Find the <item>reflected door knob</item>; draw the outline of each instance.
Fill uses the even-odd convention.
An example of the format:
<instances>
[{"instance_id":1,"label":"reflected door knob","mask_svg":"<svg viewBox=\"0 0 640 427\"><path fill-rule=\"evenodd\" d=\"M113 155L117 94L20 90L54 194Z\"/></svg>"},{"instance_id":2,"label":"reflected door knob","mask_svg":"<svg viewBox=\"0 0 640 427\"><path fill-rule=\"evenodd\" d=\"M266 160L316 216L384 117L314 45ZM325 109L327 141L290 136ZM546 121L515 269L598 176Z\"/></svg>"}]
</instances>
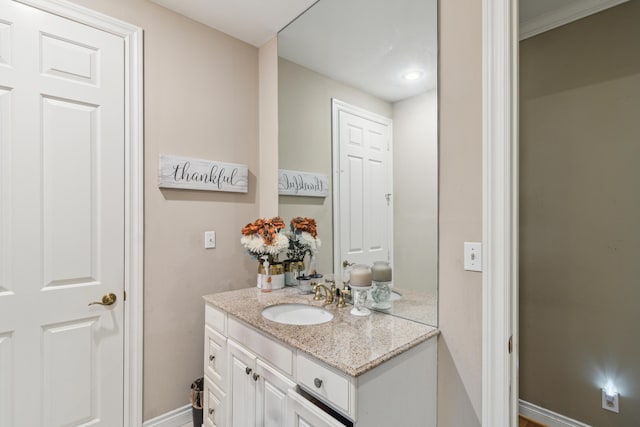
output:
<instances>
[{"instance_id":1,"label":"reflected door knob","mask_svg":"<svg viewBox=\"0 0 640 427\"><path fill-rule=\"evenodd\" d=\"M108 293L110 294L106 294L103 296L101 301L95 301L91 302L88 304L89 306L94 305L100 305L109 306L115 303L117 299L117 296L113 293Z\"/></svg>"}]
</instances>

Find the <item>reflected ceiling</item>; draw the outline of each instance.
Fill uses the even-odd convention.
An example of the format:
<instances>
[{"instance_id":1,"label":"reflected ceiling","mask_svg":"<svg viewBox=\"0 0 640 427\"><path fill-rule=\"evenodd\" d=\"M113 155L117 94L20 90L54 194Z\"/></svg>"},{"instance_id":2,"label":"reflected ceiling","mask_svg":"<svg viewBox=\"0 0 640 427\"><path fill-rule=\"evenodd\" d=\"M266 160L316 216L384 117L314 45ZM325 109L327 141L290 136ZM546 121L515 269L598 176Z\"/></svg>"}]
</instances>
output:
<instances>
[{"instance_id":1,"label":"reflected ceiling","mask_svg":"<svg viewBox=\"0 0 640 427\"><path fill-rule=\"evenodd\" d=\"M395 102L435 88L437 83L437 32L432 30L437 27L437 2L405 0L351 0L347 1L321 0L302 16L287 27L287 31L278 35L278 47L281 57L374 95L389 102ZM403 78L404 73L417 69L423 73L420 79L409 81ZM391 22L404 22L400 29ZM323 22L331 22L330 26L322 25ZM362 19L352 19L360 14ZM395 20L394 15L403 16ZM366 16L361 12L366 10Z\"/></svg>"}]
</instances>

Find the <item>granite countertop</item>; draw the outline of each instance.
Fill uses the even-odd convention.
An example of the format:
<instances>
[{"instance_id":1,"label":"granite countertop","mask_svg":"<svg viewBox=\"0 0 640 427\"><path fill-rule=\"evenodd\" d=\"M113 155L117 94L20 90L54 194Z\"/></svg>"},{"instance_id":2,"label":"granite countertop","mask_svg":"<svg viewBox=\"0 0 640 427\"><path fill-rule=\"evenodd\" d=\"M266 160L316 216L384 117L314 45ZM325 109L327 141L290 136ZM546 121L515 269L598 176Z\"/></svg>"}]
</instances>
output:
<instances>
[{"instance_id":1,"label":"granite countertop","mask_svg":"<svg viewBox=\"0 0 640 427\"><path fill-rule=\"evenodd\" d=\"M400 298L392 301L390 309L375 309L378 311L429 325L437 325L437 294L434 292L425 292L407 288L397 287L393 287L393 292L399 294ZM368 308L374 309L372 306L373 302L369 297L366 304Z\"/></svg>"},{"instance_id":2,"label":"granite countertop","mask_svg":"<svg viewBox=\"0 0 640 427\"><path fill-rule=\"evenodd\" d=\"M312 295L301 295L296 288L286 288L263 294L257 287L212 294L203 297L207 303L222 310L262 332L298 350L302 351L351 376L358 376L416 345L438 335L438 329L408 320L377 312L365 317L357 317L350 314L351 305L339 309L335 303L324 307L333 314L334 318L330 321L322 324L302 326L281 324L265 319L261 313L264 307L284 303L300 303L323 306L324 301L313 301Z\"/></svg>"}]
</instances>

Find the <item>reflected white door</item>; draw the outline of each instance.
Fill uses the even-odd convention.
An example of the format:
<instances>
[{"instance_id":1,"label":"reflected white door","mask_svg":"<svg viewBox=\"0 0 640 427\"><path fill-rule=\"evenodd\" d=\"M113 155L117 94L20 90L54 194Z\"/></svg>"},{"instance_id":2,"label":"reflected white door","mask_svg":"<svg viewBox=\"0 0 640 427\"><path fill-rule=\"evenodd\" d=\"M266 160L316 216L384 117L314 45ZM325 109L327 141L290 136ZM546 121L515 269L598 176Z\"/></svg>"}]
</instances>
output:
<instances>
[{"instance_id":1,"label":"reflected white door","mask_svg":"<svg viewBox=\"0 0 640 427\"><path fill-rule=\"evenodd\" d=\"M334 165L334 176L338 181L339 195L334 194L335 212L334 218L340 218L334 225L335 233L334 242L339 242L339 248L334 248L335 253L340 254L335 270L339 268L344 260L369 265L381 260L392 262L393 207L392 188L392 158L391 154L392 120L334 100L333 110L334 142L334 150L339 153L338 166Z\"/></svg>"},{"instance_id":2,"label":"reflected white door","mask_svg":"<svg viewBox=\"0 0 640 427\"><path fill-rule=\"evenodd\" d=\"M121 38L14 1L0 0L0 426L119 426L123 423L124 170L124 46ZM111 292L118 300L111 306L87 305Z\"/></svg>"}]
</instances>

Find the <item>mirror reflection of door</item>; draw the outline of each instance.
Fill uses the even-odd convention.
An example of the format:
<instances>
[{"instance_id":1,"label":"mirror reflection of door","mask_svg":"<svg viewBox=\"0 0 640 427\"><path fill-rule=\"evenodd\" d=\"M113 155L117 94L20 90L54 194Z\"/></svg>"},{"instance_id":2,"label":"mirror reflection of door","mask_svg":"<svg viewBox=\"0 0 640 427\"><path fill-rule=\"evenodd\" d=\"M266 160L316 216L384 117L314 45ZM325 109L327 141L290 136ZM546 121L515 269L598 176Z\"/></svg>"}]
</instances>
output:
<instances>
[{"instance_id":1,"label":"mirror reflection of door","mask_svg":"<svg viewBox=\"0 0 640 427\"><path fill-rule=\"evenodd\" d=\"M392 123L391 119L374 114L365 110L334 99L332 119L334 152L334 217L339 219L334 226L334 253L337 257L334 265L341 265L345 261L352 263L371 265L376 261L387 261L393 264L393 218Z\"/></svg>"}]
</instances>

